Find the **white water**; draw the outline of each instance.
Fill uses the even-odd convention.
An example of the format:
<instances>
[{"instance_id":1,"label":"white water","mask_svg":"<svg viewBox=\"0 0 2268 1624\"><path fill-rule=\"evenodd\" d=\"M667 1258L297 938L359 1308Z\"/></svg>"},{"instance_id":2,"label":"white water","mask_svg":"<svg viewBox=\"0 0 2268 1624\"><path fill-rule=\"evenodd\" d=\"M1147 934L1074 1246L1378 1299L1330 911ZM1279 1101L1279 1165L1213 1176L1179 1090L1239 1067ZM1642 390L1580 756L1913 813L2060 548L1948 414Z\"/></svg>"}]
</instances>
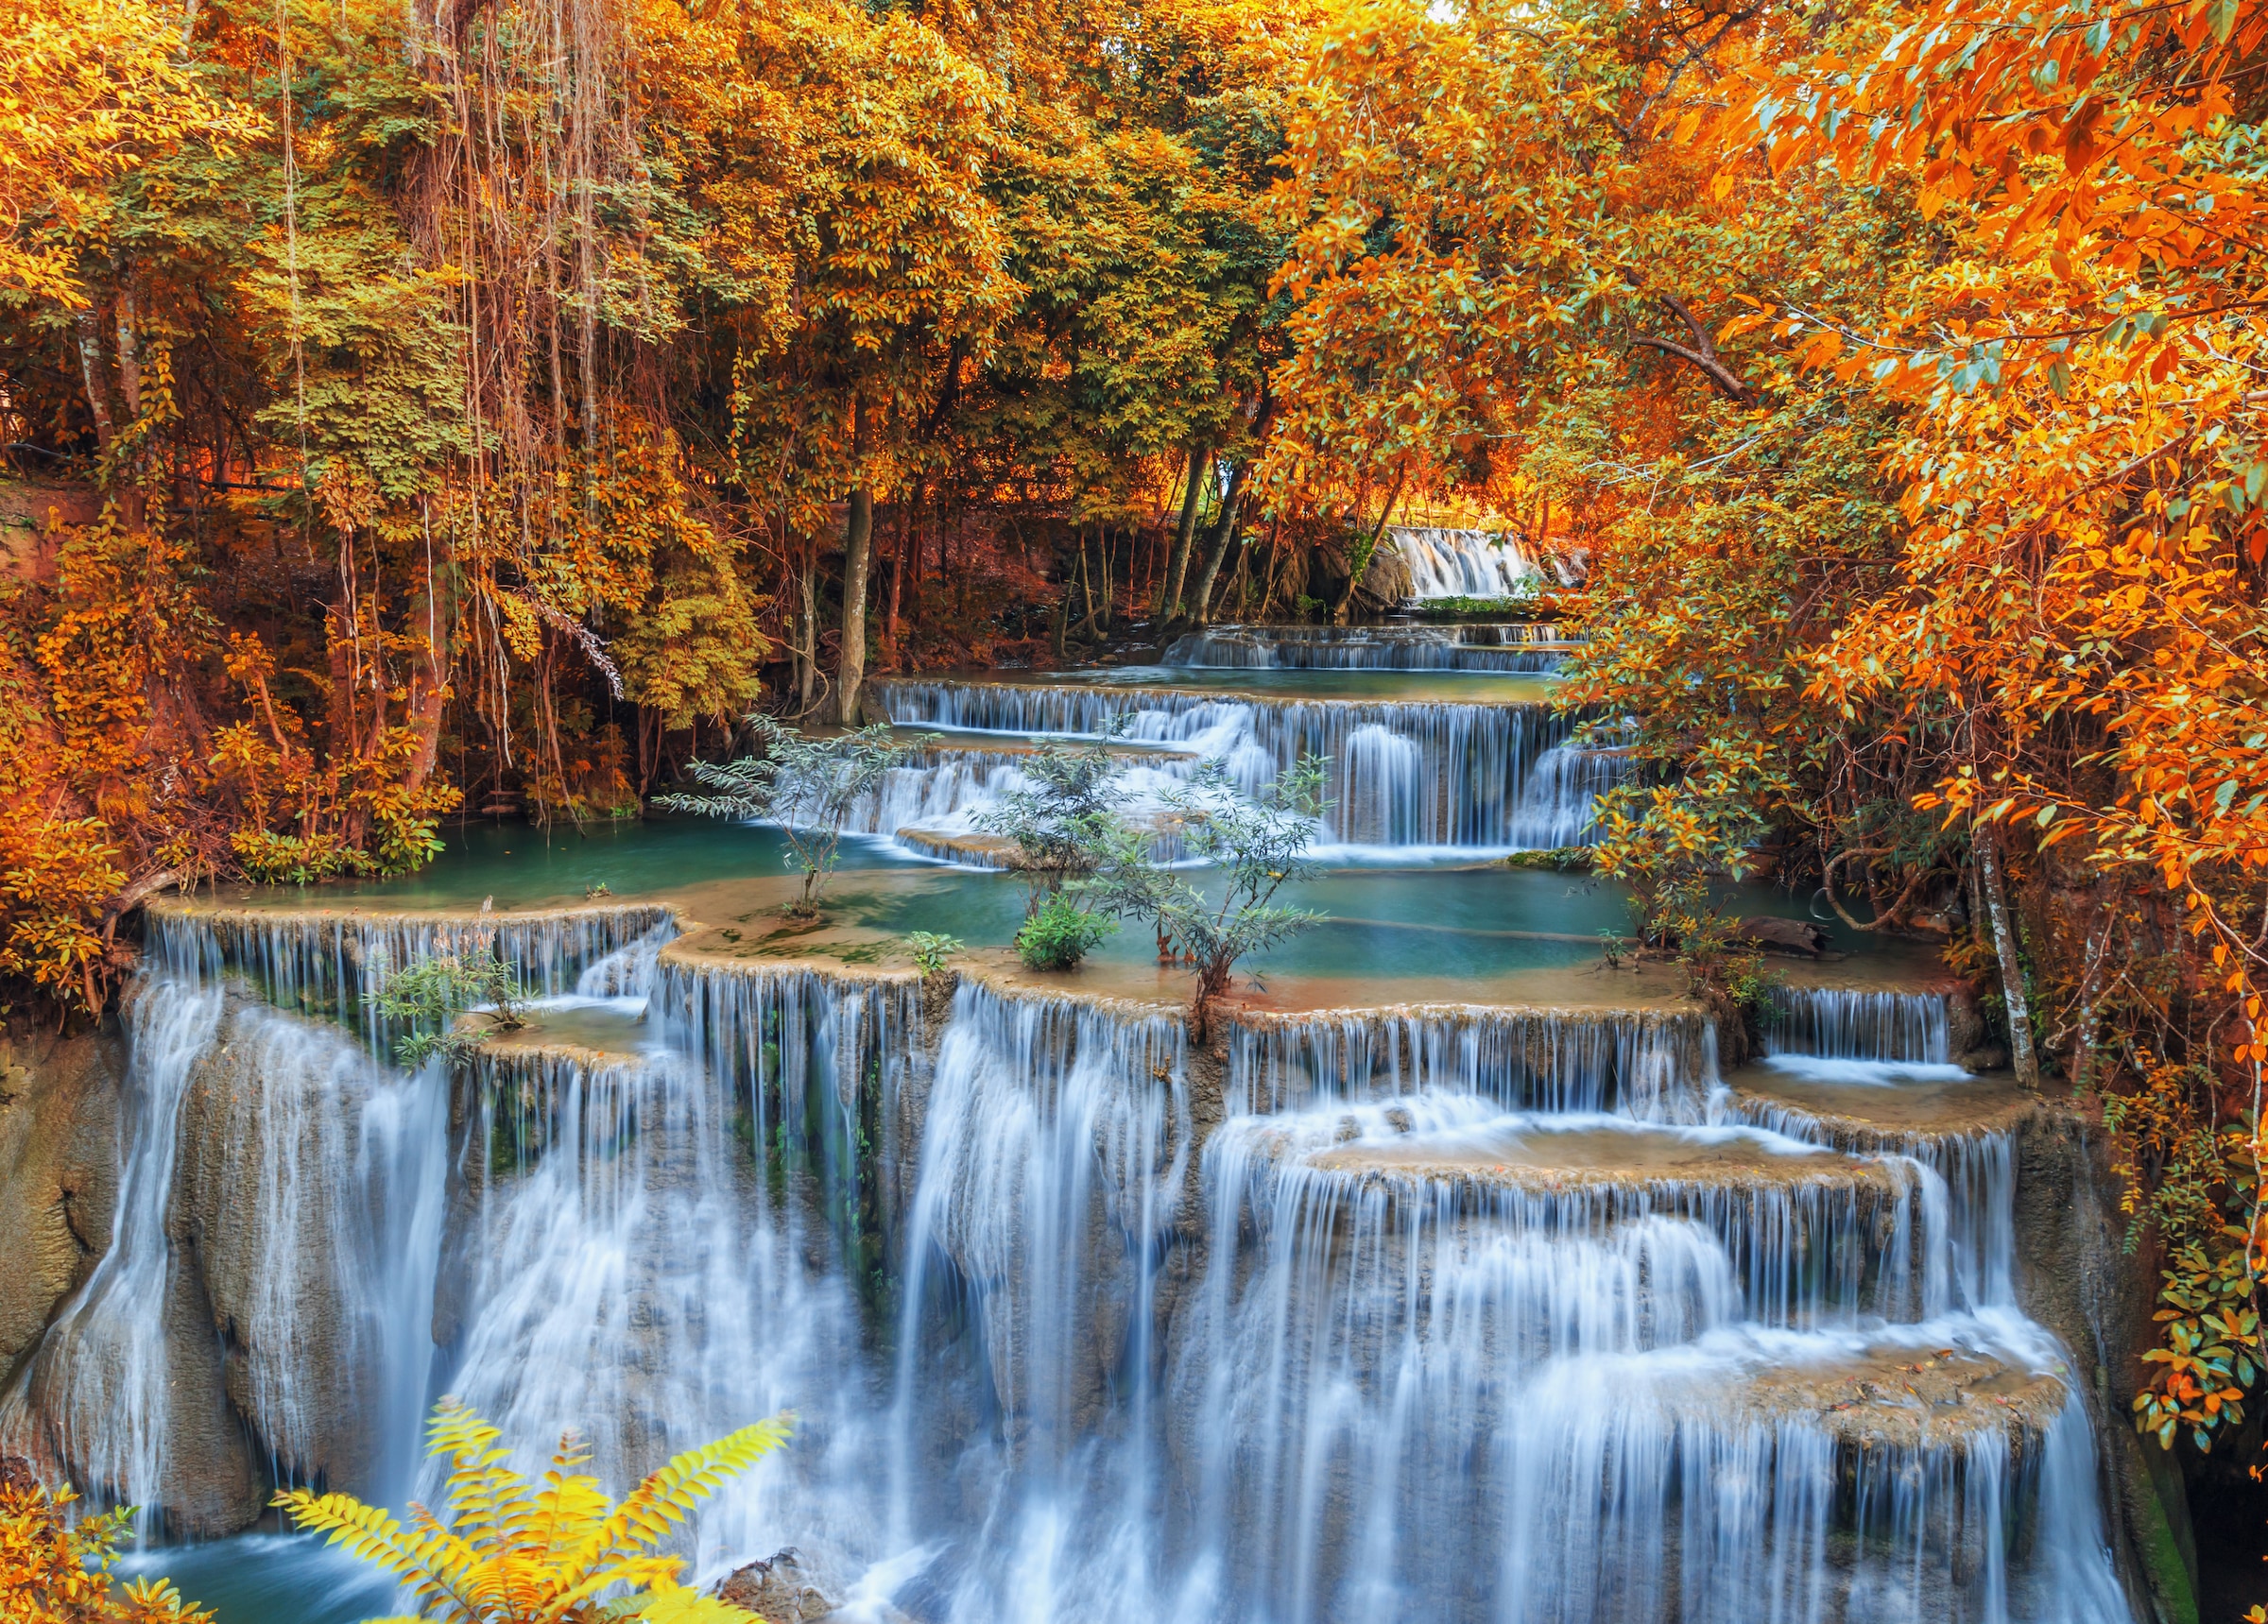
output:
<instances>
[{"instance_id":1,"label":"white water","mask_svg":"<svg viewBox=\"0 0 2268 1624\"><path fill-rule=\"evenodd\" d=\"M1293 669L1547 672L1556 669L1564 656L1556 649L1536 646L1560 641L1560 628L1554 624L1534 622L1484 624L1395 625L1347 628L1294 625L1217 626L1180 637L1166 650L1161 661L1169 667L1262 670Z\"/></svg>"},{"instance_id":2,"label":"white water","mask_svg":"<svg viewBox=\"0 0 2268 1624\"><path fill-rule=\"evenodd\" d=\"M1116 716L1129 718L1124 739L1178 751L1189 762L1137 767L1127 776L1130 812L1154 809L1156 795L1203 759L1220 759L1240 794L1256 794L1304 754L1325 759L1333 808L1324 820L1324 844L1336 852L1465 851L1479 854L1572 843L1590 821L1593 798L1621 770L1613 754L1568 747L1574 722L1542 704L1227 697L1179 691L881 679L875 685L876 699L896 722L1011 734L1101 738ZM908 769L908 773L961 774L954 788L935 792L948 820L973 812L985 796L967 792L968 768ZM888 792L902 806L928 805L932 792L910 785ZM1011 764L994 783L1013 783Z\"/></svg>"},{"instance_id":3,"label":"white water","mask_svg":"<svg viewBox=\"0 0 2268 1624\"><path fill-rule=\"evenodd\" d=\"M281 1287L251 1295L249 1379L232 1390L286 1479L348 1415L403 1440L432 1393L456 1392L502 1425L530 1465L571 1426L618 1492L670 1451L791 1407L798 1439L698 1517L686 1547L706 1578L792 1545L830 1593L922 1619L1296 1624L1394 1615L1460 1620L2116 1623L2125 1608L2103 1550L2089 1434L2074 1395L2036 1424L1966 1411L1858 1451L1791 1379L1950 1348L2020 1371L2060 1371L2062 1351L2013 1308L2013 1161L2004 1137L1861 1157L1748 1124L1712 1122L1710 1029L1692 1017L1458 1010L1269 1019L1228 1032L1218 1096L1201 1091L1178 1019L961 987L930 1061L911 981L653 962L653 936L561 963L562 1002L646 1008L638 1053L491 1052L458 1087L453 1129L435 1077L398 1078L341 1031L249 1004L224 1022L215 986L162 975L135 1005L137 1074L186 1075L223 1040L247 1101L214 1119L243 1137L261 1257ZM146 1394L56 1402L30 1413L88 1481L165 1488L170 1472ZM160 1370L166 1339L135 1300L91 1282L40 1356L42 1364L132 1347L128 1371ZM118 1244L98 1281L180 1266L139 1222L122 1189ZM335 1484L398 1500L384 1451L326 1464ZM182 1137L137 1116L128 1162ZM1606 1169L1560 1183L1551 1171L1577 1147Z\"/></svg>"},{"instance_id":4,"label":"white water","mask_svg":"<svg viewBox=\"0 0 2268 1624\"><path fill-rule=\"evenodd\" d=\"M1691 1010L1415 1009L1243 1018L1198 1053L1177 1015L962 984L938 1028L909 976L692 962L662 953L676 926L657 910L592 908L544 919L166 918L135 1004L114 1243L0 1409L0 1427L105 1496L162 1503L197 1466L174 1408L230 1406L277 1481L320 1479L393 1504L440 1486L408 1458L429 1399L455 1392L500 1424L530 1467L572 1427L617 1494L673 1451L792 1408L795 1444L734 1484L688 1529L683 1547L704 1581L791 1546L849 1617L953 1624L1346 1624L1391 1615L1462 1624L2125 1624L2097 1496L2094 1442L2055 1340L2017 1308L2014 1139L1975 1133L1840 1149L1801 1111L1734 1120L1707 1022ZM1302 749L1329 755L1341 802L1330 837L1383 850L1572 843L1619 764L1539 707L1248 700L1073 687L889 683L885 703L954 726L1092 735L1120 708L1161 752L1134 782L1151 797L1206 754L1253 791ZM611 1012L622 1051L493 1049L456 1081L395 1071L370 1001L382 969L490 941L564 1009ZM1771 1065L1807 1077L1884 1089L1950 1081L1942 996L1790 990L1777 996ZM1013 756L954 748L889 781L864 815L876 829L961 827L1018 777ZM1857 1376L1943 1354L2001 1371L2032 1407L1847 1412ZM226 1324L226 1398L178 1359L189 1284Z\"/></svg>"},{"instance_id":5,"label":"white water","mask_svg":"<svg viewBox=\"0 0 2268 1624\"><path fill-rule=\"evenodd\" d=\"M1390 545L1409 568L1415 600L1469 597L1493 598L1529 595L1547 584L1572 585L1573 580L1562 573L1555 579L1546 574L1518 538L1481 531L1396 526L1389 529Z\"/></svg>"},{"instance_id":6,"label":"white water","mask_svg":"<svg viewBox=\"0 0 2268 1624\"><path fill-rule=\"evenodd\" d=\"M174 1193L181 1110L195 1065L212 1044L223 1010L220 990L161 977L142 986L127 1016L128 1060L118 1155L119 1177L110 1245L86 1283L51 1326L17 1385L0 1402L0 1435L41 1462L64 1462L89 1489L115 1502L154 1508L163 1492L171 1412L165 1317L173 1287L173 1256L164 1224ZM152 1520L146 1509L139 1520L146 1531Z\"/></svg>"}]
</instances>

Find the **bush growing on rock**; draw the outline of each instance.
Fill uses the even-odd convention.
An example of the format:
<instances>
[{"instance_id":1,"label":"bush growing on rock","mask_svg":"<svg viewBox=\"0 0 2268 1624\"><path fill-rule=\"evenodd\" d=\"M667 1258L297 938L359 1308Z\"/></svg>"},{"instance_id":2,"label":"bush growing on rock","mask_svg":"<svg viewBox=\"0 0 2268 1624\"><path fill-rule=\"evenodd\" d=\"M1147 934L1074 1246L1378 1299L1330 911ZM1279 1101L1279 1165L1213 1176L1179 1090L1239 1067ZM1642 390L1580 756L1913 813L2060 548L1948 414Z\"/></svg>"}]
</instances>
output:
<instances>
[{"instance_id":1,"label":"bush growing on rock","mask_svg":"<svg viewBox=\"0 0 2268 1624\"><path fill-rule=\"evenodd\" d=\"M1191 852L1214 867L1222 883L1217 901L1178 875L1132 859L1106 869L1081 890L1113 914L1155 920L1162 949L1169 947L1196 972L1192 1017L1201 1037L1208 1029L1208 1002L1228 990L1237 962L1320 923L1323 915L1313 911L1277 906L1273 900L1283 886L1312 880L1322 870L1307 854L1329 803L1324 795L1326 762L1319 757L1304 756L1254 800L1237 795L1222 761L1207 761L1188 783L1166 794L1167 806Z\"/></svg>"},{"instance_id":2,"label":"bush growing on rock","mask_svg":"<svg viewBox=\"0 0 2268 1624\"><path fill-rule=\"evenodd\" d=\"M1015 949L1025 966L1037 970L1067 970L1076 967L1088 952L1117 928L1115 919L1082 908L1064 895L1051 896L1027 920L1015 936Z\"/></svg>"},{"instance_id":3,"label":"bush growing on rock","mask_svg":"<svg viewBox=\"0 0 2268 1624\"><path fill-rule=\"evenodd\" d=\"M712 794L657 795L652 804L671 811L777 823L789 844L789 863L802 875L802 891L786 911L791 917L807 920L817 917L819 895L837 860L845 822L855 802L880 786L885 774L937 737L926 734L909 744L896 744L886 724L829 733L808 733L760 713L748 719L764 752L719 764L696 760L687 764L690 777Z\"/></svg>"}]
</instances>

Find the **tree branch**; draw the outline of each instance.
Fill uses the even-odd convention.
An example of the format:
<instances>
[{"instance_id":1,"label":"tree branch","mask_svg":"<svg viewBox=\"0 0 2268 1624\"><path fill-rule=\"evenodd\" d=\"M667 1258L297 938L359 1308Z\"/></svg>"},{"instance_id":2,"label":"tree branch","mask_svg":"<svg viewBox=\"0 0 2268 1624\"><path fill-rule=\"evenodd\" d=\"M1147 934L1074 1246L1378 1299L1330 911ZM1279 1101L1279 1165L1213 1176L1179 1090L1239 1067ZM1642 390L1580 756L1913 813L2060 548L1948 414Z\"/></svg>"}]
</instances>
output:
<instances>
[{"instance_id":1,"label":"tree branch","mask_svg":"<svg viewBox=\"0 0 2268 1624\"><path fill-rule=\"evenodd\" d=\"M1753 389L1720 362L1711 357L1666 339L1642 335L1632 340L1635 345L1654 349L1692 365L1703 372L1718 391L1737 403L1747 404L1753 400Z\"/></svg>"}]
</instances>

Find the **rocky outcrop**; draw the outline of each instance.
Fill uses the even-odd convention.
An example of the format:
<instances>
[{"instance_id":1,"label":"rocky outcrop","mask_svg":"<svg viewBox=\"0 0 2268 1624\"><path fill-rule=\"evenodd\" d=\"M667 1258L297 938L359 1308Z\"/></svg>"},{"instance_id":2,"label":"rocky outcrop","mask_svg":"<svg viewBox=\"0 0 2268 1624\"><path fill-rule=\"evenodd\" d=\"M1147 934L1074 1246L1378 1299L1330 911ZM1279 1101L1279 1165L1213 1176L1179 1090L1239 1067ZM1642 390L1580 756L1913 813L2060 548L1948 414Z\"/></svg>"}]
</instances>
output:
<instances>
[{"instance_id":1,"label":"rocky outcrop","mask_svg":"<svg viewBox=\"0 0 2268 1624\"><path fill-rule=\"evenodd\" d=\"M2041 1108L2026 1118L2019 1130L2015 1224L2018 1296L2025 1313L2054 1330L2076 1360L2075 1385L2088 1405L2116 1488L2112 1530L2138 1618L2162 1624L2193 1624L2198 1617L2196 1551L2179 1469L2171 1456L2138 1439L2132 1424L2131 1399L2146 1376L2140 1355L2157 1342L2154 1321L2158 1263L2147 1242L2131 1256L2124 1250L2125 1221L2118 1208L2107 1137L2070 1109Z\"/></svg>"},{"instance_id":2,"label":"rocky outcrop","mask_svg":"<svg viewBox=\"0 0 2268 1624\"><path fill-rule=\"evenodd\" d=\"M0 1042L0 1235L8 1236L8 1262L0 1274L0 1386L12 1381L16 1368L39 1339L63 1298L80 1285L110 1242L116 1188L116 1152L122 1053L114 1034L90 1034L69 1038L27 1035Z\"/></svg>"},{"instance_id":3,"label":"rocky outcrop","mask_svg":"<svg viewBox=\"0 0 2268 1624\"><path fill-rule=\"evenodd\" d=\"M805 1575L800 1553L792 1547L778 1552L769 1559L749 1564L734 1571L718 1586L719 1598L755 1614L768 1624L801 1624L825 1617L837 1605Z\"/></svg>"}]
</instances>

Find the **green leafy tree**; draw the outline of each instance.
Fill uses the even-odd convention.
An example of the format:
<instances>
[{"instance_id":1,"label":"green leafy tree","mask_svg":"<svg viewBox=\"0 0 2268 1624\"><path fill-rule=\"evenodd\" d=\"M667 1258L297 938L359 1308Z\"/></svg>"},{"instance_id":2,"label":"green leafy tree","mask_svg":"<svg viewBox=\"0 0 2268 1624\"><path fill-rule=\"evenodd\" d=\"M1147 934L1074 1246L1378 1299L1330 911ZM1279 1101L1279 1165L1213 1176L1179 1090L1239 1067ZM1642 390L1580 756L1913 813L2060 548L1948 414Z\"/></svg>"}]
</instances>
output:
<instances>
[{"instance_id":1,"label":"green leafy tree","mask_svg":"<svg viewBox=\"0 0 2268 1624\"><path fill-rule=\"evenodd\" d=\"M1113 718L1108 737L1074 751L1047 742L1018 765L1030 787L1008 791L974 819L977 829L1013 843L1028 890L1027 915L1038 915L1045 900L1060 892L1067 882L1090 877L1104 863L1124 823L1118 812L1127 762L1110 750L1108 742L1124 732L1129 718Z\"/></svg>"},{"instance_id":2,"label":"green leafy tree","mask_svg":"<svg viewBox=\"0 0 2268 1624\"><path fill-rule=\"evenodd\" d=\"M517 1030L525 1025L528 998L515 969L491 947L469 953L438 955L387 977L374 1003L380 1017L413 1022L415 1029L396 1038L395 1051L398 1064L414 1068L438 1056L459 1065L494 1033ZM471 1011L480 1025L469 1028L455 1024L459 1012Z\"/></svg>"},{"instance_id":3,"label":"green leafy tree","mask_svg":"<svg viewBox=\"0 0 2268 1624\"><path fill-rule=\"evenodd\" d=\"M719 764L696 761L689 764L690 775L712 794L655 796L656 806L712 816L771 821L779 824L789 844L789 863L802 874L802 889L787 913L796 919L816 918L820 891L836 865L844 823L856 801L878 789L884 775L936 740L935 734L900 744L885 724L822 734L808 733L761 713L750 720L764 752Z\"/></svg>"},{"instance_id":4,"label":"green leafy tree","mask_svg":"<svg viewBox=\"0 0 2268 1624\"><path fill-rule=\"evenodd\" d=\"M1326 762L1319 757L1304 756L1254 799L1238 795L1221 761L1206 761L1188 783L1166 793L1168 811L1191 852L1214 867L1221 884L1213 899L1189 880L1121 847L1121 859L1080 886L1080 892L1114 915L1150 918L1197 977L1191 1014L1201 1039L1209 1029L1208 1004L1228 989L1236 963L1321 923L1322 914L1276 904L1280 889L1314 880L1322 870L1308 855L1318 821L1331 805L1325 795Z\"/></svg>"},{"instance_id":5,"label":"green leafy tree","mask_svg":"<svg viewBox=\"0 0 2268 1624\"><path fill-rule=\"evenodd\" d=\"M683 1558L657 1551L699 1503L788 1439L789 1417L759 1422L675 1458L647 1477L619 1504L610 1503L595 1478L575 1471L590 1455L574 1434L561 1439L540 1483L511 1469L500 1431L460 1402L443 1399L430 1425L430 1453L450 1462L446 1519L414 1503L407 1522L347 1495L291 1489L274 1499L302 1530L318 1531L399 1580L417 1600L419 1613L378 1624L602 1624L634 1618L652 1624L746 1624L757 1615L681 1583Z\"/></svg>"}]
</instances>

